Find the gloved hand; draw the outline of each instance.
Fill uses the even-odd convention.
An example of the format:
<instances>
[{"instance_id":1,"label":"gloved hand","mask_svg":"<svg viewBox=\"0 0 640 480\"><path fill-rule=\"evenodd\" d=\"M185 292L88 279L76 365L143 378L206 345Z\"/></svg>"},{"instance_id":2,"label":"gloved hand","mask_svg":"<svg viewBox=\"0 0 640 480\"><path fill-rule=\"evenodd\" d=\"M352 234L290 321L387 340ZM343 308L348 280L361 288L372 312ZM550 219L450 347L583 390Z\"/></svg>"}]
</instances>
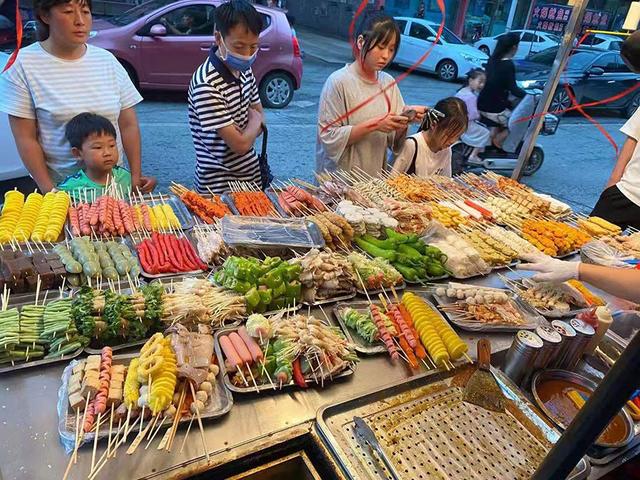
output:
<instances>
[{"instance_id":1,"label":"gloved hand","mask_svg":"<svg viewBox=\"0 0 640 480\"><path fill-rule=\"evenodd\" d=\"M555 259L543 254L528 254L521 257L525 260L532 263L520 264L517 265L517 269L539 272L531 278L536 281L560 283L573 279L578 279L580 262L571 262Z\"/></svg>"}]
</instances>

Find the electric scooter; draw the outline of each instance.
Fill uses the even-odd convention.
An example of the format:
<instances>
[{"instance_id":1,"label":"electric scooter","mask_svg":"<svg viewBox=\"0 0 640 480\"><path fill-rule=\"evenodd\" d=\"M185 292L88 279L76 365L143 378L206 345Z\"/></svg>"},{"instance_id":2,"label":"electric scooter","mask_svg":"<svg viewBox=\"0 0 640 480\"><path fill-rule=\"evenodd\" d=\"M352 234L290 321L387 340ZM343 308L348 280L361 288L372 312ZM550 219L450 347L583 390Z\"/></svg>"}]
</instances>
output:
<instances>
[{"instance_id":1,"label":"electric scooter","mask_svg":"<svg viewBox=\"0 0 640 480\"><path fill-rule=\"evenodd\" d=\"M460 141L452 146L452 170L455 175L467 170L482 169L500 171L514 170L517 164L519 154L523 144L524 137L532 120L523 123L516 128L512 127L510 135L505 142L505 151L492 145L486 147L484 152L479 154L481 161L477 163L468 159L474 148ZM537 143L523 169L523 175L530 176L540 169L544 161L544 152L540 144ZM553 114L547 113L544 118L543 125L540 132L541 135L554 135L559 125L559 117ZM497 126L497 124L482 116L478 122L489 128ZM533 111L538 100L540 90L527 92L533 96L533 105L529 110ZM513 119L522 118L516 108L512 115ZM507 148L508 143L513 148Z\"/></svg>"}]
</instances>

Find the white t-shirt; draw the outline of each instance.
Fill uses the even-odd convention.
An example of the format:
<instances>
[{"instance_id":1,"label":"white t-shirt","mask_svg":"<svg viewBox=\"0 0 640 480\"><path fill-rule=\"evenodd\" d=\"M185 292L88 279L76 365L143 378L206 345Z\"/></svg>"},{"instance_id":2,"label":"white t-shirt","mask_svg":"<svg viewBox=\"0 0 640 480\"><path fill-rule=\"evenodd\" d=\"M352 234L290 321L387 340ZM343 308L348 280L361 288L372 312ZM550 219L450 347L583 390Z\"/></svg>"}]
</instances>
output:
<instances>
[{"instance_id":1,"label":"white t-shirt","mask_svg":"<svg viewBox=\"0 0 640 480\"><path fill-rule=\"evenodd\" d=\"M438 174L450 177L452 176L451 158L452 156L451 148L447 148L437 152L433 152L429 147L423 134L417 133L408 137L417 140L417 155L416 152L416 142L408 139L404 143L402 151L397 155L392 168L392 172L403 173L408 171L415 153L416 160L415 165L416 175L422 177L427 177L431 175Z\"/></svg>"},{"instance_id":2,"label":"white t-shirt","mask_svg":"<svg viewBox=\"0 0 640 480\"><path fill-rule=\"evenodd\" d=\"M75 116L84 112L96 113L109 119L114 125L118 134L118 145L121 164L124 157L118 124L119 112L142 102L142 97L135 88L124 69L111 53L103 49L88 44L84 56L75 60L64 60L49 54L37 42L21 50L14 65L0 76L0 111L17 117L37 120L39 141L42 147L52 180L56 184L79 169L71 153L71 148L65 138L64 132L66 124Z\"/></svg>"},{"instance_id":3,"label":"white t-shirt","mask_svg":"<svg viewBox=\"0 0 640 480\"><path fill-rule=\"evenodd\" d=\"M635 148L631 158L624 171L621 180L616 184L620 191L631 201L640 207L640 108L633 115L625 124L621 129L621 132L637 141L638 143Z\"/></svg>"},{"instance_id":4,"label":"white t-shirt","mask_svg":"<svg viewBox=\"0 0 640 480\"><path fill-rule=\"evenodd\" d=\"M316 171L343 169L347 171L358 168L373 176L378 176L381 171L386 169L387 151L394 147L395 133L372 132L355 144L347 145L352 127L390 112L398 114L403 111L404 101L397 85L389 86L395 79L385 72L379 72L377 81L368 81L358 74L354 65L350 64L331 74L324 84L319 101L318 128L316 151ZM343 116L348 112L352 112L348 117L333 125L336 120ZM362 103L362 108L352 111ZM326 124L331 126L325 130Z\"/></svg>"}]
</instances>

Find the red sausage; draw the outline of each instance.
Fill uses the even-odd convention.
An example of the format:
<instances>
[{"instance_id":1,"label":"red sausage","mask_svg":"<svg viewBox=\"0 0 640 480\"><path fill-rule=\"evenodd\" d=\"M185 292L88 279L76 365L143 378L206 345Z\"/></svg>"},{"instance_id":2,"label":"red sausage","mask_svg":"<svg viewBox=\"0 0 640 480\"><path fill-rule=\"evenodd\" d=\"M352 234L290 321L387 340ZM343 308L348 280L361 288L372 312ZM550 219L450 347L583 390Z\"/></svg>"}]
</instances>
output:
<instances>
[{"instance_id":1,"label":"red sausage","mask_svg":"<svg viewBox=\"0 0 640 480\"><path fill-rule=\"evenodd\" d=\"M245 344L250 352L252 358L254 362L258 362L262 361L263 357L263 353L260 347L257 343L248 333L245 327L241 326L238 330L238 333L242 340Z\"/></svg>"},{"instance_id":2,"label":"red sausage","mask_svg":"<svg viewBox=\"0 0 640 480\"><path fill-rule=\"evenodd\" d=\"M246 345L240 336L236 332L232 332L229 337L236 351L239 355L242 360L242 363L247 364L251 364L253 361L251 354L248 349Z\"/></svg>"},{"instance_id":3,"label":"red sausage","mask_svg":"<svg viewBox=\"0 0 640 480\"><path fill-rule=\"evenodd\" d=\"M207 270L207 265L202 262L202 261L195 251L190 241L186 237L181 239L185 246L185 251L191 262L195 264L199 270Z\"/></svg>"},{"instance_id":4,"label":"red sausage","mask_svg":"<svg viewBox=\"0 0 640 480\"><path fill-rule=\"evenodd\" d=\"M90 226L95 227L98 225L99 217L99 201L97 200L93 202L89 208L89 218Z\"/></svg>"},{"instance_id":5,"label":"red sausage","mask_svg":"<svg viewBox=\"0 0 640 480\"><path fill-rule=\"evenodd\" d=\"M219 342L221 347L224 353L227 358L227 363L235 370L242 364L242 360L239 355L236 351L230 339L226 336L219 336Z\"/></svg>"}]
</instances>

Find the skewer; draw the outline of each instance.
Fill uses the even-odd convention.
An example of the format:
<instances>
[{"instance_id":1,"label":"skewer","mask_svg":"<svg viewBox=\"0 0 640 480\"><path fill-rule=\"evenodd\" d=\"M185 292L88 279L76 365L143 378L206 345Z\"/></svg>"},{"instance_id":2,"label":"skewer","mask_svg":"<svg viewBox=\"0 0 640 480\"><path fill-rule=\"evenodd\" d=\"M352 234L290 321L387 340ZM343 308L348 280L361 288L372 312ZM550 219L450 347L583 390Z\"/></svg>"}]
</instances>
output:
<instances>
[{"instance_id":1,"label":"skewer","mask_svg":"<svg viewBox=\"0 0 640 480\"><path fill-rule=\"evenodd\" d=\"M145 445L145 450L147 450L157 434L161 429L165 422L168 417L164 416L162 421L149 440L146 446Z\"/></svg>"},{"instance_id":2,"label":"skewer","mask_svg":"<svg viewBox=\"0 0 640 480\"><path fill-rule=\"evenodd\" d=\"M178 404L176 412L176 416L174 417L173 422L171 429L171 433L166 446L166 451L170 451L175 437L180 419L182 414L182 410L184 402L186 395L186 384L184 381L181 386L180 394L180 398Z\"/></svg>"},{"instance_id":3,"label":"skewer","mask_svg":"<svg viewBox=\"0 0 640 480\"><path fill-rule=\"evenodd\" d=\"M114 445L117 444L119 436L121 429L122 418L119 418L117 428L116 430L116 434L114 438ZM111 452L108 451L107 457L108 459L111 455ZM115 457L115 451L114 449L113 453L114 459Z\"/></svg>"},{"instance_id":4,"label":"skewer","mask_svg":"<svg viewBox=\"0 0 640 480\"><path fill-rule=\"evenodd\" d=\"M154 415L153 418L155 420L150 420L144 430L138 434L131 444L129 448L126 452L127 456L133 454L139 445L147 434L149 430L153 428L152 426L157 420L157 415Z\"/></svg>"},{"instance_id":5,"label":"skewer","mask_svg":"<svg viewBox=\"0 0 640 480\"><path fill-rule=\"evenodd\" d=\"M209 453L205 438L203 425L202 424L201 416L197 404L196 405L196 415L198 422L201 435L201 438L206 457L208 464L209 460ZM193 385L190 381L189 384L193 398L195 399L196 397Z\"/></svg>"},{"instance_id":6,"label":"skewer","mask_svg":"<svg viewBox=\"0 0 640 480\"><path fill-rule=\"evenodd\" d=\"M188 427L186 431L185 436L181 445L181 447L179 451L179 453L182 453L186 443L187 438L190 432L191 427L193 423L194 417L195 419L195 414L192 413L191 418L189 422Z\"/></svg>"},{"instance_id":7,"label":"skewer","mask_svg":"<svg viewBox=\"0 0 640 480\"><path fill-rule=\"evenodd\" d=\"M260 391L258 387L250 367L246 362L245 365L247 368L253 384L256 391L256 393L260 393Z\"/></svg>"},{"instance_id":8,"label":"skewer","mask_svg":"<svg viewBox=\"0 0 640 480\"><path fill-rule=\"evenodd\" d=\"M107 462L109 458L106 451L103 454L97 462L95 470L92 470L89 475L88 480L93 480L98 474ZM125 430L122 436L116 444L112 453L112 456L115 457L115 453L121 444L125 442L125 436L128 432L126 430L125 426L121 427ZM135 427L137 423L140 418L137 418L129 430L130 431Z\"/></svg>"},{"instance_id":9,"label":"skewer","mask_svg":"<svg viewBox=\"0 0 640 480\"><path fill-rule=\"evenodd\" d=\"M94 437L94 442L92 456L91 467L92 472L95 466L95 460L97 445L99 433L100 423L102 413L98 413L98 416L96 424L96 431Z\"/></svg>"},{"instance_id":10,"label":"skewer","mask_svg":"<svg viewBox=\"0 0 640 480\"><path fill-rule=\"evenodd\" d=\"M115 403L111 403L111 411L109 423L108 441L107 452L109 452L111 448L112 442L112 440L113 418L115 409Z\"/></svg>"}]
</instances>

